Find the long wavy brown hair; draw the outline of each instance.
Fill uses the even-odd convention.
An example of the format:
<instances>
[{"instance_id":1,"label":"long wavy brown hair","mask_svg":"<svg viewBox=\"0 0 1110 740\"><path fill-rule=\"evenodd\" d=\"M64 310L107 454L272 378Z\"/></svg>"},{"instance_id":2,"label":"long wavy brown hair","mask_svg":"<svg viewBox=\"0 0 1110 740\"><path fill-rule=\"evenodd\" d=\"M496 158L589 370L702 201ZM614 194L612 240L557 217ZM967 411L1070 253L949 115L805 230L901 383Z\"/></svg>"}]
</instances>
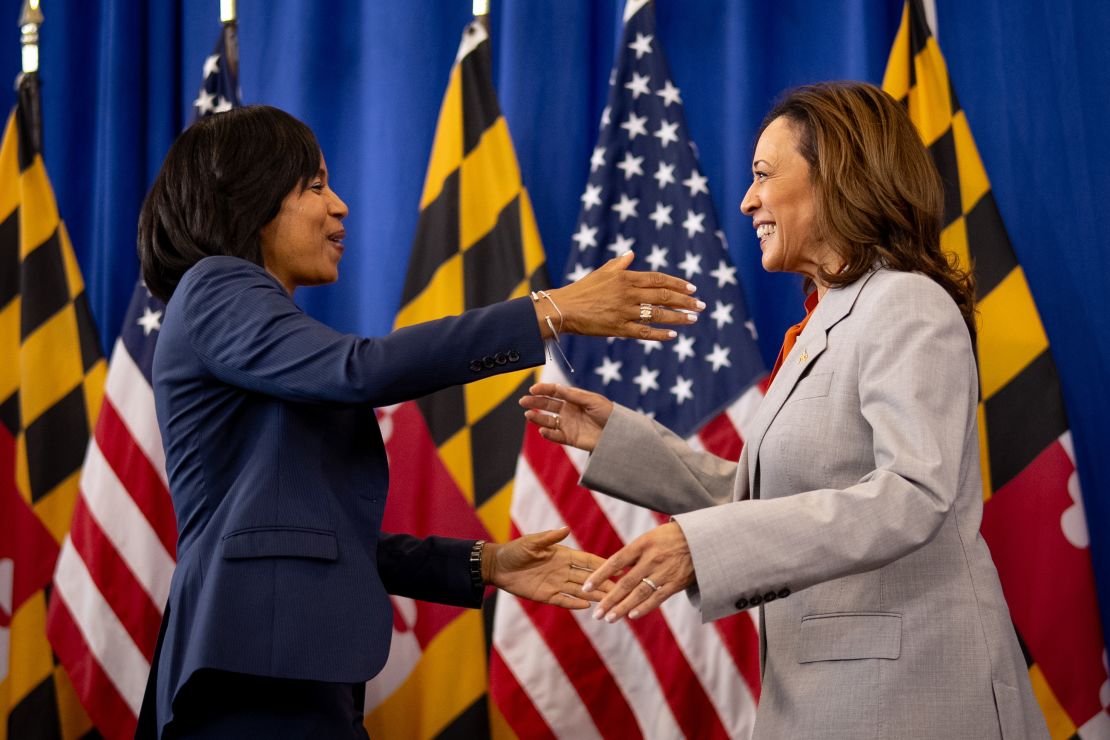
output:
<instances>
[{"instance_id":1,"label":"long wavy brown hair","mask_svg":"<svg viewBox=\"0 0 1110 740\"><path fill-rule=\"evenodd\" d=\"M819 268L818 278L830 286L849 284L867 273L877 263L890 269L922 273L941 285L957 303L974 342L976 336L974 279L969 267L963 269L956 254L940 250L940 235L944 196L940 177L914 126L903 107L879 88L862 82L829 82L799 87L786 92L765 117L759 133L780 116L793 124L799 140L799 152L809 165L811 181L817 192L817 233L845 262L844 268L833 275Z\"/></svg>"}]
</instances>

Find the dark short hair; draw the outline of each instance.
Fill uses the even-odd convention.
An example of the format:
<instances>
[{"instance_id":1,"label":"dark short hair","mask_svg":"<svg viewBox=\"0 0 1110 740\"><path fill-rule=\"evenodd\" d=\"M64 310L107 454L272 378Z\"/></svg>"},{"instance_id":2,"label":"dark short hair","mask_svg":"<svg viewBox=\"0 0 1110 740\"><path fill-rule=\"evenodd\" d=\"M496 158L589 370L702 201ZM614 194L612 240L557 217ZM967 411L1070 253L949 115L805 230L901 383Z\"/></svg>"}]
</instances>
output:
<instances>
[{"instance_id":1,"label":"dark short hair","mask_svg":"<svg viewBox=\"0 0 1110 740\"><path fill-rule=\"evenodd\" d=\"M854 282L878 262L890 269L921 272L945 288L960 309L973 340L976 334L974 316L974 279L967 266L960 266L955 254L941 250L940 237L944 195L942 182L926 147L903 106L875 85L848 81L813 84L788 90L766 116L760 128L760 135L772 121L782 117L791 123L798 138L798 151L810 166L810 178L816 192L818 233L845 261L845 269L834 275L819 271L819 279L832 286Z\"/></svg>"},{"instance_id":2,"label":"dark short hair","mask_svg":"<svg viewBox=\"0 0 1110 740\"><path fill-rule=\"evenodd\" d=\"M167 302L185 272L204 257L218 255L236 256L262 265L260 234L262 227L277 216L283 199L297 187L304 188L320 168L321 152L313 132L302 122L280 110L267 106L246 106L201 119L183 132L171 147L143 205L138 226L138 250L143 278L150 293Z\"/></svg>"}]
</instances>

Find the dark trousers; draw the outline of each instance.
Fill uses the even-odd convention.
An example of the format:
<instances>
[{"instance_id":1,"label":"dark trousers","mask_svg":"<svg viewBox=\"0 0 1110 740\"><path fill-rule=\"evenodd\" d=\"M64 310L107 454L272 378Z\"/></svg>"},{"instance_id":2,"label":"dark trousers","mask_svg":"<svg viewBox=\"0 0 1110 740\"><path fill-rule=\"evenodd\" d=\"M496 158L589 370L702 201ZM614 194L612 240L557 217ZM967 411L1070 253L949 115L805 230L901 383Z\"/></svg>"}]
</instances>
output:
<instances>
[{"instance_id":1,"label":"dark trousers","mask_svg":"<svg viewBox=\"0 0 1110 740\"><path fill-rule=\"evenodd\" d=\"M175 719L166 729L165 737L180 740L239 740L247 738L268 738L316 740L348 739L369 740L362 723L363 685L341 684L254 676L210 670L196 673L183 688L175 704Z\"/></svg>"}]
</instances>

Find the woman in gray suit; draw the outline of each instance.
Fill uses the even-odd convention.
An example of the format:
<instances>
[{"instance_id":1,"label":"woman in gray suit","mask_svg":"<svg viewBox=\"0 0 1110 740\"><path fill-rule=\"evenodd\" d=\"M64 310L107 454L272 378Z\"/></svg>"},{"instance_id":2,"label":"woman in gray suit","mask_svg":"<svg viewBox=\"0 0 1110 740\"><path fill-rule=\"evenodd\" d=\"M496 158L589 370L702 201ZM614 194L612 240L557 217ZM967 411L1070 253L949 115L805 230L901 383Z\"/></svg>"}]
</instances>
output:
<instances>
[{"instance_id":1,"label":"woman in gray suit","mask_svg":"<svg viewBox=\"0 0 1110 740\"><path fill-rule=\"evenodd\" d=\"M765 117L753 159L753 181L740 207L757 229L765 270L798 272L806 277L807 316L787 337L738 464L694 451L670 431L596 394L542 383L520 402L546 439L592 451L582 485L674 515L672 520L620 549L590 579L620 578L594 614L610 622L642 616L684 589L707 622L758 605L761 617L762 692L754 731L758 738L1047 738L989 550L979 533L982 510L978 431L973 281L939 245L943 185L904 109L876 87L861 83L830 83L794 89Z\"/></svg>"}]
</instances>

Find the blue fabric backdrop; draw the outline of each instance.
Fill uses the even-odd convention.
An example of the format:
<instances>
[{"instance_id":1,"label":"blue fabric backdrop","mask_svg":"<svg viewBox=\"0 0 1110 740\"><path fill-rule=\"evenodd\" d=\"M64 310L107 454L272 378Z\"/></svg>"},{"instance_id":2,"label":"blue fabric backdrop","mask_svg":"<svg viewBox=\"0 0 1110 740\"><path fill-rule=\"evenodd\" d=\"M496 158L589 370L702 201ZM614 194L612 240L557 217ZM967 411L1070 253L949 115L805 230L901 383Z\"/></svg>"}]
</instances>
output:
<instances>
[{"instance_id":1,"label":"blue fabric backdrop","mask_svg":"<svg viewBox=\"0 0 1110 740\"><path fill-rule=\"evenodd\" d=\"M1104 285L1110 274L1110 241L1096 212L1110 194L1110 3L1037 0L937 0L941 44L1009 231L1043 317L1062 376L1077 451L1106 626L1110 624L1110 475L1101 463L1110 449L1110 435L1100 422L1110 415L1110 331L1104 328L1110 305ZM239 0L243 102L277 104L304 119L318 133L336 188L351 206L348 246L339 285L306 291L299 298L311 313L338 328L365 333L388 332L399 300L437 113L462 28L469 18L470 0L412 0L368 3L356 0ZM218 0L44 0L42 64L46 162L82 268L105 347L114 341L137 273L133 234L141 199L174 135L189 121L203 63L218 35ZM880 83L902 0L778 1L658 0L659 32L687 113L768 361L775 356L784 329L801 315L799 284L793 277L763 274L749 222L736 207L748 183L753 131L774 97L787 86L824 79L855 78ZM622 3L612 0L495 0L492 21L495 79L556 280L566 259L618 33ZM18 0L2 0L0 17L11 21L0 37L0 71L18 72ZM10 107L15 95L6 87L0 103Z\"/></svg>"}]
</instances>

